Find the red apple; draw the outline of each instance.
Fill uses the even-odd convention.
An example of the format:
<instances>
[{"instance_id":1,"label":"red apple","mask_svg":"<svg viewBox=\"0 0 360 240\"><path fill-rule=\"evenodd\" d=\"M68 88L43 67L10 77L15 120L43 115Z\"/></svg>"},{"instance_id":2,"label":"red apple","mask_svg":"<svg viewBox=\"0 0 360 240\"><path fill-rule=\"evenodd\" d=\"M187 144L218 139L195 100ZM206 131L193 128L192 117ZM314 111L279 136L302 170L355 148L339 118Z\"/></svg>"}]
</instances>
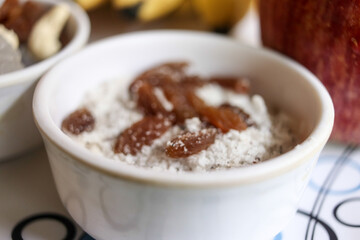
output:
<instances>
[{"instance_id":1,"label":"red apple","mask_svg":"<svg viewBox=\"0 0 360 240\"><path fill-rule=\"evenodd\" d=\"M260 0L259 6L261 23L261 31L263 44L293 58L305 66L317 76L324 84L332 97L335 108L335 124L331 139L351 143L360 143L360 0Z\"/></svg>"}]
</instances>

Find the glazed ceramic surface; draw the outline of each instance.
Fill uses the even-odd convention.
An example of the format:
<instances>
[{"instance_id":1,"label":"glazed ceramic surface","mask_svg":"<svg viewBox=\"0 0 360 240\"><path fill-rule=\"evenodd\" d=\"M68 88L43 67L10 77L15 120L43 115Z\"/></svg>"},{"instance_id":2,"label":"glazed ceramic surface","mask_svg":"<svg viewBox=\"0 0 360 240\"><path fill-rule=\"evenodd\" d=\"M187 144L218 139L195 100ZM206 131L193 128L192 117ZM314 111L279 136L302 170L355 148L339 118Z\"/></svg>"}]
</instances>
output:
<instances>
[{"instance_id":1,"label":"glazed ceramic surface","mask_svg":"<svg viewBox=\"0 0 360 240\"><path fill-rule=\"evenodd\" d=\"M308 71L292 61L267 50L259 50L246 47L226 38L204 33L173 31L155 31L124 35L96 43L62 62L49 72L39 83L35 93L33 105L35 118L44 139L56 185L62 202L76 222L87 232L97 239L124 239L141 240L145 239L176 240L220 239L225 240L252 239L257 240L273 238L291 219L297 209L297 205L319 155L331 132L334 115L331 99L321 83ZM261 94L270 105L284 110L299 120L296 127L303 141L295 149L278 157L250 167L207 173L182 173L178 174L141 169L94 154L76 144L60 130L61 122L67 114L76 109L86 91L105 81L116 79L128 79L151 66L166 61L189 60L192 70L202 75L224 74L246 76L250 78L253 93Z\"/></svg>"},{"instance_id":2,"label":"glazed ceramic surface","mask_svg":"<svg viewBox=\"0 0 360 240\"><path fill-rule=\"evenodd\" d=\"M70 2L69 4L71 13L71 17L67 25L65 30L72 38L69 44L57 54L47 59L18 71L0 75L0 161L12 157L41 144L41 137L37 130L33 121L32 110L32 99L35 86L38 79L57 62L75 52L85 45L89 36L90 26L89 20L85 12L76 5ZM37 2L54 5L60 2L55 0L37 0ZM0 5L4 2L0 0Z\"/></svg>"}]
</instances>

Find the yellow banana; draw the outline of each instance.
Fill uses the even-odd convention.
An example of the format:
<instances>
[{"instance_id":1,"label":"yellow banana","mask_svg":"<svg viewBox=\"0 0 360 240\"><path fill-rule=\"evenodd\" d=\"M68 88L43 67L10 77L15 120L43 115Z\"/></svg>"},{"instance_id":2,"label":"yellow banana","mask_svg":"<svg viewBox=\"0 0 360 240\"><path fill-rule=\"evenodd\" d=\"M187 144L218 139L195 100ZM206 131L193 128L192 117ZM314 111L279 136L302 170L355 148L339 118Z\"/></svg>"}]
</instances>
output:
<instances>
[{"instance_id":1,"label":"yellow banana","mask_svg":"<svg viewBox=\"0 0 360 240\"><path fill-rule=\"evenodd\" d=\"M133 15L140 20L145 21L151 21L165 16L179 8L185 0L112 0L112 5L113 3L114 8L121 10L127 11Z\"/></svg>"},{"instance_id":2,"label":"yellow banana","mask_svg":"<svg viewBox=\"0 0 360 240\"><path fill-rule=\"evenodd\" d=\"M145 0L143 4L139 11L139 16L138 14L139 19L143 20L144 21L149 21L163 17L170 13L171 13L180 7L184 1L185 0Z\"/></svg>"},{"instance_id":3,"label":"yellow banana","mask_svg":"<svg viewBox=\"0 0 360 240\"><path fill-rule=\"evenodd\" d=\"M75 0L78 4L86 10L91 10L98 7L99 6L107 2L109 0Z\"/></svg>"},{"instance_id":4,"label":"yellow banana","mask_svg":"<svg viewBox=\"0 0 360 240\"><path fill-rule=\"evenodd\" d=\"M145 0L112 0L112 4L115 9L122 9L137 6L135 5L139 4Z\"/></svg>"},{"instance_id":5,"label":"yellow banana","mask_svg":"<svg viewBox=\"0 0 360 240\"><path fill-rule=\"evenodd\" d=\"M134 18L144 21L150 21L158 19L167 15L182 7L184 3L191 4L193 8L200 16L206 24L207 24L213 29L217 31L224 32L228 31L235 23L245 15L249 7L251 0L75 0L78 3L86 10L90 10L97 7L106 2L111 1L114 8Z\"/></svg>"},{"instance_id":6,"label":"yellow banana","mask_svg":"<svg viewBox=\"0 0 360 240\"><path fill-rule=\"evenodd\" d=\"M244 16L249 7L251 0L192 0L193 5L198 14L199 14L206 23L216 30L222 31L226 31L230 29L233 25L235 23Z\"/></svg>"}]
</instances>

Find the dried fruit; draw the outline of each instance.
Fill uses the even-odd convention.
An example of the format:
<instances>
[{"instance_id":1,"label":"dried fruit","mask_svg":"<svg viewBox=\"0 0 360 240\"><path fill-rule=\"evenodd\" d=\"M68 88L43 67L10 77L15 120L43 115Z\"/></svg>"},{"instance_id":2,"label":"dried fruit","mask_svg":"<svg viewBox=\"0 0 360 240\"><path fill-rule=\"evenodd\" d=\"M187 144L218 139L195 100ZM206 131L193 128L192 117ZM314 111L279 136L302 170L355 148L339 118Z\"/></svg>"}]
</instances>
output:
<instances>
[{"instance_id":1,"label":"dried fruit","mask_svg":"<svg viewBox=\"0 0 360 240\"><path fill-rule=\"evenodd\" d=\"M19 6L19 1L17 0L5 0L1 7L0 8L0 23L2 23L8 19L9 14L11 10Z\"/></svg>"},{"instance_id":2,"label":"dried fruit","mask_svg":"<svg viewBox=\"0 0 360 240\"><path fill-rule=\"evenodd\" d=\"M138 89L142 84L142 82L146 82L150 84L152 86L159 86L163 84L165 83L163 82L178 82L185 78L185 69L188 65L187 63L183 62L174 62L172 63L168 63L157 66L147 71L146 71L136 78L130 86L129 89L131 94L135 93L139 90Z\"/></svg>"},{"instance_id":3,"label":"dried fruit","mask_svg":"<svg viewBox=\"0 0 360 240\"><path fill-rule=\"evenodd\" d=\"M43 15L48 11L50 7L43 4L40 4L32 1L28 1L23 4L23 15L26 20L32 25L34 25L42 15Z\"/></svg>"},{"instance_id":4,"label":"dried fruit","mask_svg":"<svg viewBox=\"0 0 360 240\"><path fill-rule=\"evenodd\" d=\"M235 113L238 114L247 125L249 127L255 125L254 121L251 119L249 114L248 114L242 109L240 107L234 106L228 103L225 103L221 105L220 108L226 108L231 110Z\"/></svg>"},{"instance_id":5,"label":"dried fruit","mask_svg":"<svg viewBox=\"0 0 360 240\"><path fill-rule=\"evenodd\" d=\"M41 4L30 1L28 1L23 4L15 4L15 1L12 1L13 3L4 4L2 8L6 8L1 11L0 18L3 18L3 23L7 28L15 31L19 38L20 42L26 42L35 23L48 9L48 8Z\"/></svg>"},{"instance_id":6,"label":"dried fruit","mask_svg":"<svg viewBox=\"0 0 360 240\"><path fill-rule=\"evenodd\" d=\"M186 119L194 117L200 117L202 121L202 130L195 132L187 132L171 140L168 144L165 151L168 156L174 158L181 158L190 156L208 148L215 140L216 135L220 130L225 133L232 129L242 131L252 124L248 114L241 109L228 104L224 104L219 107L208 106L204 101L195 94L195 89L211 82L215 83L238 92L244 92L249 91L246 80L235 78L213 78L209 81L205 81L197 76L187 76L184 70L187 64L181 62L179 63L167 63L151 69L145 72L135 79L129 88L130 93L136 96L138 107L142 110L145 115L143 119L137 122L119 134L114 145L113 149L115 153L119 153L135 155L145 146L151 145L153 141L161 136L174 124L182 124ZM92 128L94 126L85 121L81 116L87 111L83 109L70 115L63 123L63 128L78 135L88 127ZM160 88L163 92L168 101L172 102L173 108L172 112L167 111L156 95L154 89L156 87Z\"/></svg>"},{"instance_id":7,"label":"dried fruit","mask_svg":"<svg viewBox=\"0 0 360 240\"><path fill-rule=\"evenodd\" d=\"M204 86L204 85L209 83L210 82L203 79L198 76L186 76L186 78L185 78L181 81L181 85L187 88L195 88Z\"/></svg>"},{"instance_id":8,"label":"dried fruit","mask_svg":"<svg viewBox=\"0 0 360 240\"><path fill-rule=\"evenodd\" d=\"M138 99L137 103L139 108L143 111L145 115L155 115L160 114L166 117L169 113L163 106L158 99L154 93L154 89L153 88L149 83L145 82L143 82L139 88L138 91Z\"/></svg>"},{"instance_id":9,"label":"dried fruit","mask_svg":"<svg viewBox=\"0 0 360 240\"><path fill-rule=\"evenodd\" d=\"M231 77L214 77L210 78L209 82L218 84L219 85L222 87L229 89L237 93L248 93L250 89L250 85L249 80L245 78Z\"/></svg>"},{"instance_id":10,"label":"dried fruit","mask_svg":"<svg viewBox=\"0 0 360 240\"><path fill-rule=\"evenodd\" d=\"M208 121L215 126L225 133L229 131L230 129L234 129L240 131L245 130L247 127L246 123L242 120L242 118L231 110L229 109L211 107L207 107L204 114L203 115L206 119Z\"/></svg>"},{"instance_id":11,"label":"dried fruit","mask_svg":"<svg viewBox=\"0 0 360 240\"><path fill-rule=\"evenodd\" d=\"M240 131L246 129L249 124L249 115L239 108L226 104L219 107L215 107L207 106L204 101L195 94L194 89L210 82L215 82L224 87L243 92L248 91L245 83L242 79L232 78L213 78L209 81L205 81L196 76L186 76L184 70L187 65L186 63L167 63L149 70L138 76L129 88L130 93L137 95L137 104L144 114L144 118L123 131L117 138L113 149L115 153L119 153L135 155L141 150L143 146L149 146L158 138L164 134L174 123L181 124L188 118L199 117L203 120L202 126L204 129L197 132L187 132L171 140L168 144L165 151L168 156L174 158L181 158L190 156L208 148L213 143L218 132L213 126L225 133L232 129ZM63 121L63 129L75 134L79 134L83 131L91 131L94 126L94 120L90 113L85 109L80 109L72 114ZM165 96L172 104L173 108L172 112L167 111L157 97L154 91L154 87L161 88Z\"/></svg>"},{"instance_id":12,"label":"dried fruit","mask_svg":"<svg viewBox=\"0 0 360 240\"><path fill-rule=\"evenodd\" d=\"M95 120L91 113L88 109L84 108L77 110L69 115L68 117L63 120L62 125L62 130L65 131L69 132L75 135L79 135L81 133L85 131L89 132L93 130L95 125Z\"/></svg>"},{"instance_id":13,"label":"dried fruit","mask_svg":"<svg viewBox=\"0 0 360 240\"><path fill-rule=\"evenodd\" d=\"M198 153L203 150L207 149L210 145L214 143L217 131L214 128L204 129L198 132L187 132L169 141L165 150L166 155L172 158L184 158Z\"/></svg>"},{"instance_id":14,"label":"dried fruit","mask_svg":"<svg viewBox=\"0 0 360 240\"><path fill-rule=\"evenodd\" d=\"M184 119L195 117L199 115L197 113L191 104L189 102L186 96L186 91L184 87L179 83L173 83L171 84L167 84L162 86L162 87L164 94L168 100L172 103L173 107L173 112L175 113L176 117L176 122L178 123L182 123L186 120Z\"/></svg>"},{"instance_id":15,"label":"dried fruit","mask_svg":"<svg viewBox=\"0 0 360 240\"><path fill-rule=\"evenodd\" d=\"M176 117L176 122L183 123L185 119L197 116L196 112L189 102L184 94L186 88L191 88L204 85L203 81L198 76L187 76L185 73L185 68L189 65L184 62L174 62L172 63L167 63L153 68L143 73L130 85L129 90L132 95L137 94L138 98L138 104L145 114L151 115L155 115L159 113L163 115L169 114L163 107L153 92L153 87L158 87L162 89L166 98L173 104L173 111Z\"/></svg>"},{"instance_id":16,"label":"dried fruit","mask_svg":"<svg viewBox=\"0 0 360 240\"><path fill-rule=\"evenodd\" d=\"M122 132L118 137L114 146L114 153L122 153L126 155L130 154L135 156L137 152L139 152L144 145L152 145L153 141L163 135L170 127L172 123L168 119L161 116L145 116L143 119L135 123L131 126Z\"/></svg>"},{"instance_id":17,"label":"dried fruit","mask_svg":"<svg viewBox=\"0 0 360 240\"><path fill-rule=\"evenodd\" d=\"M206 105L200 98L196 96L194 92L188 92L187 96L189 100L198 113L199 113L203 120L207 121L213 125L218 128L224 133L228 132L230 129L234 129L240 131L244 130L248 127L241 117L229 108L218 108Z\"/></svg>"}]
</instances>

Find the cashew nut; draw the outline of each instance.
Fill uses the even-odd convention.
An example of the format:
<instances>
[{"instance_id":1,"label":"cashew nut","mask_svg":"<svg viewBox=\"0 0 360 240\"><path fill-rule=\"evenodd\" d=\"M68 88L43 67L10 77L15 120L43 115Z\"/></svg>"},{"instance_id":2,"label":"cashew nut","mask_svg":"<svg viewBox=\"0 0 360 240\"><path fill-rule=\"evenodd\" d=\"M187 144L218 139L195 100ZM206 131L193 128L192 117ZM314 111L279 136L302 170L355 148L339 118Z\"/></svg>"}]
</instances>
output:
<instances>
[{"instance_id":1,"label":"cashew nut","mask_svg":"<svg viewBox=\"0 0 360 240\"><path fill-rule=\"evenodd\" d=\"M28 46L30 50L34 55L34 56L40 60L45 59L57 53L61 48L61 43L59 39L61 32L70 16L70 10L66 4L60 4L54 7L37 21L34 26L30 34L28 42Z\"/></svg>"},{"instance_id":2,"label":"cashew nut","mask_svg":"<svg viewBox=\"0 0 360 240\"><path fill-rule=\"evenodd\" d=\"M14 50L18 49L19 45L19 41L18 37L14 31L12 30L7 29L4 25L0 24L0 36L4 38L11 46Z\"/></svg>"}]
</instances>

